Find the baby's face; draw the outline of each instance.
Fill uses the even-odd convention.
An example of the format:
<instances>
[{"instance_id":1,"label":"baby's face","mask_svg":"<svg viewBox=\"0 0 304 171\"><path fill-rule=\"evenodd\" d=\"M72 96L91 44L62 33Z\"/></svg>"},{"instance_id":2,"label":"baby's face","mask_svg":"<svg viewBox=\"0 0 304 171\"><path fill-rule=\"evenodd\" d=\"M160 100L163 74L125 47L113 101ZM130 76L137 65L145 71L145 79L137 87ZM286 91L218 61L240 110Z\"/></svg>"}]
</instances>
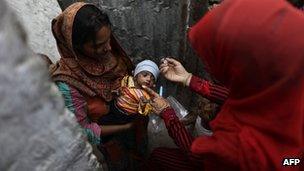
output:
<instances>
[{"instance_id":1,"label":"baby's face","mask_svg":"<svg viewBox=\"0 0 304 171\"><path fill-rule=\"evenodd\" d=\"M143 71L139 73L138 73L135 78L137 82L140 86L144 85L150 88L154 87L155 82L155 78L154 78L153 74L147 71Z\"/></svg>"}]
</instances>

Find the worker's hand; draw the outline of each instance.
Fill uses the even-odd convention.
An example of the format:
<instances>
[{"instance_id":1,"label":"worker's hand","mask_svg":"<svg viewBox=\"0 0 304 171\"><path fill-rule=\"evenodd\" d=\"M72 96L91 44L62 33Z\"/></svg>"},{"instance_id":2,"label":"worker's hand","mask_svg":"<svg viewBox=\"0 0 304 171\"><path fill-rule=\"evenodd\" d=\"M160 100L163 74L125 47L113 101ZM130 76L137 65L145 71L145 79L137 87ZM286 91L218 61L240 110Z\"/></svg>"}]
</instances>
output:
<instances>
[{"instance_id":1,"label":"worker's hand","mask_svg":"<svg viewBox=\"0 0 304 171\"><path fill-rule=\"evenodd\" d=\"M165 58L161 60L160 69L160 71L165 78L171 81L181 83L188 86L190 82L192 74L186 71L182 64L176 60L172 58Z\"/></svg>"},{"instance_id":2,"label":"worker's hand","mask_svg":"<svg viewBox=\"0 0 304 171\"><path fill-rule=\"evenodd\" d=\"M157 113L155 114L160 115L163 111L165 109L169 107L170 107L170 106L169 102L154 91L146 86L142 86L144 90L148 91L147 92L151 97L150 103L153 109L152 109L154 113Z\"/></svg>"}]
</instances>

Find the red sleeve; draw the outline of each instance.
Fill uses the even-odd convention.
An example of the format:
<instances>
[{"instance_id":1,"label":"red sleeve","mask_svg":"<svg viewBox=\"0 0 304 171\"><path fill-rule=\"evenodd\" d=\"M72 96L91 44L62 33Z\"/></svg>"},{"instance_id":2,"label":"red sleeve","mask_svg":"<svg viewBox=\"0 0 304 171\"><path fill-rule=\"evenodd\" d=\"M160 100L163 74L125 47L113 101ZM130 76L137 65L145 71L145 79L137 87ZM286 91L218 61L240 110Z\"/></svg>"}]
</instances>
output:
<instances>
[{"instance_id":1,"label":"red sleeve","mask_svg":"<svg viewBox=\"0 0 304 171\"><path fill-rule=\"evenodd\" d=\"M166 127L168 131L169 136L173 139L176 145L183 151L187 153L190 153L190 149L193 139L193 138L186 129L184 125L180 122L178 118L175 114L174 110L171 108L167 108L169 109L165 109L161 115L165 123Z\"/></svg>"},{"instance_id":2,"label":"red sleeve","mask_svg":"<svg viewBox=\"0 0 304 171\"><path fill-rule=\"evenodd\" d=\"M224 103L226 99L227 99L229 94L229 90L228 89L224 87L210 82L199 78L195 76L192 76L189 87L190 87L190 89L199 94L210 100L219 104L220 104Z\"/></svg>"}]
</instances>

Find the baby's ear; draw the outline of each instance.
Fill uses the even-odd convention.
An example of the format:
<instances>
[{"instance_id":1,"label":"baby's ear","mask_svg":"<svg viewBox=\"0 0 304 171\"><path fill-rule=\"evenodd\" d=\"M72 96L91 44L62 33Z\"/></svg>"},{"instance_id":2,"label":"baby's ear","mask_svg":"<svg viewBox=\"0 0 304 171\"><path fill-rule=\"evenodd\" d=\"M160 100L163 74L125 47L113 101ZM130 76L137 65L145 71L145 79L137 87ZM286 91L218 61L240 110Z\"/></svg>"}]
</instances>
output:
<instances>
[{"instance_id":1,"label":"baby's ear","mask_svg":"<svg viewBox=\"0 0 304 171\"><path fill-rule=\"evenodd\" d=\"M153 84L152 87L155 88L156 86L156 84Z\"/></svg>"}]
</instances>

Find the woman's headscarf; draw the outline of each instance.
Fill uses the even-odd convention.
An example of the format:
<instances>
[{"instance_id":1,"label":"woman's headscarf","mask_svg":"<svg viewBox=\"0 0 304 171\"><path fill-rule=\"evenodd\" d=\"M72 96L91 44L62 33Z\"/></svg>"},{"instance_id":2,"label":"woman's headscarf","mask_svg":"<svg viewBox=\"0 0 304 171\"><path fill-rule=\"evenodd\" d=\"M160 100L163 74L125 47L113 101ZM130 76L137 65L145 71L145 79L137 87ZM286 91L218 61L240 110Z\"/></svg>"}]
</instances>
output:
<instances>
[{"instance_id":1,"label":"woman's headscarf","mask_svg":"<svg viewBox=\"0 0 304 171\"><path fill-rule=\"evenodd\" d=\"M74 50L72 42L73 25L76 14L83 6L94 6L90 4L78 2L71 5L52 21L52 31L57 43L57 46L61 56L61 59L54 65L50 67L51 74L53 81L64 81L78 89L82 92L89 96L99 96L108 101L112 100L112 96L111 91L117 89L120 85L120 81L124 75L131 74L134 67L131 61L116 40L112 33L111 38L111 46L112 52L117 58L117 63L114 65L108 66L102 63L87 57L85 57L75 51Z\"/></svg>"},{"instance_id":2,"label":"woman's headscarf","mask_svg":"<svg viewBox=\"0 0 304 171\"><path fill-rule=\"evenodd\" d=\"M230 96L224 104L216 119L210 124L215 134L210 137L201 137L195 140L192 146L192 152L204 156L205 166L210 169L215 170L219 168L239 167L243 170L250 171L265 170L282 170L284 166L282 165L284 158L301 158L303 163L304 141L304 36L303 32L304 26L304 16L302 12L294 8L284 0L225 0L220 6L211 11L192 28L189 34L190 42L211 73L230 90ZM288 168L291 169L299 169L299 166Z\"/></svg>"}]
</instances>

